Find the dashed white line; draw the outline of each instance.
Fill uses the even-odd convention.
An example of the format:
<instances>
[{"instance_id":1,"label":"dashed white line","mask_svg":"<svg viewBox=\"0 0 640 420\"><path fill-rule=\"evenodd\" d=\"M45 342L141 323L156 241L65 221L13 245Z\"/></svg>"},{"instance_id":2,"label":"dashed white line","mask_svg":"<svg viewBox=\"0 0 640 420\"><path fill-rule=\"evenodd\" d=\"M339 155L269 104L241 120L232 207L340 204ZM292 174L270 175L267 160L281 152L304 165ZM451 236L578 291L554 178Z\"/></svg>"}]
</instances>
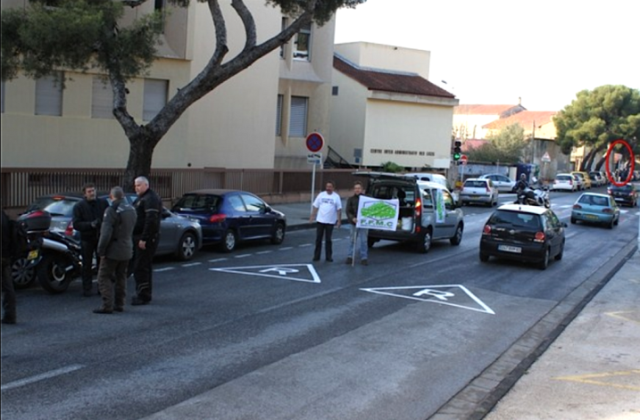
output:
<instances>
[{"instance_id":1,"label":"dashed white line","mask_svg":"<svg viewBox=\"0 0 640 420\"><path fill-rule=\"evenodd\" d=\"M39 381L47 379L64 374L80 369L84 367L83 365L71 365L66 367L65 367L30 377L8 383L1 386L0 389L2 391L15 388L33 383Z\"/></svg>"},{"instance_id":2,"label":"dashed white line","mask_svg":"<svg viewBox=\"0 0 640 420\"><path fill-rule=\"evenodd\" d=\"M267 251L260 251L255 254L258 254L260 255L265 254L271 253L274 251L270 250L265 250Z\"/></svg>"},{"instance_id":3,"label":"dashed white line","mask_svg":"<svg viewBox=\"0 0 640 420\"><path fill-rule=\"evenodd\" d=\"M217 262L226 261L229 259L227 258L218 258L216 259L212 259L208 261L212 263Z\"/></svg>"},{"instance_id":4,"label":"dashed white line","mask_svg":"<svg viewBox=\"0 0 640 420\"><path fill-rule=\"evenodd\" d=\"M300 247L309 247L313 245L309 243L305 244L302 244L298 246Z\"/></svg>"},{"instance_id":5,"label":"dashed white line","mask_svg":"<svg viewBox=\"0 0 640 420\"><path fill-rule=\"evenodd\" d=\"M194 263L183 264L182 267L190 267L200 265L203 263L199 262L192 262Z\"/></svg>"},{"instance_id":6,"label":"dashed white line","mask_svg":"<svg viewBox=\"0 0 640 420\"><path fill-rule=\"evenodd\" d=\"M163 268L155 269L152 271L156 272L160 272L173 270L176 268L174 267L167 267Z\"/></svg>"},{"instance_id":7,"label":"dashed white line","mask_svg":"<svg viewBox=\"0 0 640 420\"><path fill-rule=\"evenodd\" d=\"M243 258L250 257L253 255L251 254L240 254L242 255L237 255L233 258Z\"/></svg>"},{"instance_id":8,"label":"dashed white line","mask_svg":"<svg viewBox=\"0 0 640 420\"><path fill-rule=\"evenodd\" d=\"M281 251L285 251L293 249L293 247L282 247L277 250Z\"/></svg>"}]
</instances>

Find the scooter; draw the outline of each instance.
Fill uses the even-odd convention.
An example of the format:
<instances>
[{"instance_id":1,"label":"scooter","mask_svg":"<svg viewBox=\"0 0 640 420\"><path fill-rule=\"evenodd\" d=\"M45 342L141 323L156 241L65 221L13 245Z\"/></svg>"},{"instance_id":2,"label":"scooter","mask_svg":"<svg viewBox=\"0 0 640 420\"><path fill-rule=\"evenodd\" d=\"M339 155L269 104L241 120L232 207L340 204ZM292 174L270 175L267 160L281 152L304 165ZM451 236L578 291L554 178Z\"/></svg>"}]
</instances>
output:
<instances>
[{"instance_id":1,"label":"scooter","mask_svg":"<svg viewBox=\"0 0 640 420\"><path fill-rule=\"evenodd\" d=\"M40 210L35 210L20 215L17 220L22 226L26 234L26 247L19 252L21 253L11 258L11 276L15 289L24 289L30 287L36 279L37 267L42 258L42 252L43 238L46 234L49 228L51 220L51 216L48 212Z\"/></svg>"},{"instance_id":2,"label":"scooter","mask_svg":"<svg viewBox=\"0 0 640 420\"><path fill-rule=\"evenodd\" d=\"M80 277L82 272L82 259L81 246L77 241L58 231L50 231L47 236L43 239L42 250L42 259L37 267L37 277L39 282L43 289L52 294L57 294L65 292L72 281L76 278Z\"/></svg>"},{"instance_id":3,"label":"scooter","mask_svg":"<svg viewBox=\"0 0 640 420\"><path fill-rule=\"evenodd\" d=\"M537 206L543 206L550 209L550 203L549 196L547 188L539 188L533 189L527 187L517 194L517 198L514 204L521 204Z\"/></svg>"}]
</instances>

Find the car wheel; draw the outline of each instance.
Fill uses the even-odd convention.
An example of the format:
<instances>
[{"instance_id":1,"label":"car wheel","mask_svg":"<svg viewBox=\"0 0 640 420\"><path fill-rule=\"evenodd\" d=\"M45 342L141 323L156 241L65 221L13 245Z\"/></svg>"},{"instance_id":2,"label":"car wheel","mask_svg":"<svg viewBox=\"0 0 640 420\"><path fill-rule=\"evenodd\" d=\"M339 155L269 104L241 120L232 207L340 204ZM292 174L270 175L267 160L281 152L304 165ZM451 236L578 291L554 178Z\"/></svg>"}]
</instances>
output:
<instances>
[{"instance_id":1,"label":"car wheel","mask_svg":"<svg viewBox=\"0 0 640 420\"><path fill-rule=\"evenodd\" d=\"M558 261L562 259L563 257L563 255L565 243L564 239L559 252L555 257L555 260Z\"/></svg>"},{"instance_id":2,"label":"car wheel","mask_svg":"<svg viewBox=\"0 0 640 420\"><path fill-rule=\"evenodd\" d=\"M609 229L613 229L613 228L615 224L613 218L612 219L607 225L607 226Z\"/></svg>"},{"instance_id":3,"label":"car wheel","mask_svg":"<svg viewBox=\"0 0 640 420\"><path fill-rule=\"evenodd\" d=\"M195 254L197 247L197 242L196 238L194 234L190 232L185 232L180 240L176 254L178 259L184 261L192 259Z\"/></svg>"},{"instance_id":4,"label":"car wheel","mask_svg":"<svg viewBox=\"0 0 640 420\"><path fill-rule=\"evenodd\" d=\"M490 258L490 256L489 255L482 252L479 253L479 258L481 262L488 262Z\"/></svg>"},{"instance_id":5,"label":"car wheel","mask_svg":"<svg viewBox=\"0 0 640 420\"><path fill-rule=\"evenodd\" d=\"M539 265L539 269L544 270L546 270L549 264L550 255L550 251L548 247L545 251L545 253L543 258L540 262Z\"/></svg>"},{"instance_id":6,"label":"car wheel","mask_svg":"<svg viewBox=\"0 0 640 420\"><path fill-rule=\"evenodd\" d=\"M230 252L234 250L236 246L237 238L236 233L232 230L227 230L223 236L223 241L221 245L223 251L226 252Z\"/></svg>"},{"instance_id":7,"label":"car wheel","mask_svg":"<svg viewBox=\"0 0 640 420\"><path fill-rule=\"evenodd\" d=\"M284 241L285 235L285 228L284 224L280 223L277 223L276 227L271 239L271 243L276 245L280 244Z\"/></svg>"},{"instance_id":8,"label":"car wheel","mask_svg":"<svg viewBox=\"0 0 640 420\"><path fill-rule=\"evenodd\" d=\"M39 269L37 273L38 280L43 289L52 294L57 294L65 292L73 279L73 270L67 271L67 267L71 264L67 257L58 255L45 255L39 265Z\"/></svg>"},{"instance_id":9,"label":"car wheel","mask_svg":"<svg viewBox=\"0 0 640 420\"><path fill-rule=\"evenodd\" d=\"M619 222L619 218L617 218L614 223L616 226L617 226Z\"/></svg>"},{"instance_id":10,"label":"car wheel","mask_svg":"<svg viewBox=\"0 0 640 420\"><path fill-rule=\"evenodd\" d=\"M30 287L34 282L36 278L36 270L26 258L19 258L12 261L11 268L11 274L14 286L14 288L19 289L25 289Z\"/></svg>"},{"instance_id":11,"label":"car wheel","mask_svg":"<svg viewBox=\"0 0 640 420\"><path fill-rule=\"evenodd\" d=\"M572 217L571 218L570 220L571 224L576 224L577 221L578 220Z\"/></svg>"},{"instance_id":12,"label":"car wheel","mask_svg":"<svg viewBox=\"0 0 640 420\"><path fill-rule=\"evenodd\" d=\"M427 229L423 235L421 236L420 240L417 245L417 248L418 252L423 253L428 253L431 247L432 239L432 234L430 229Z\"/></svg>"},{"instance_id":13,"label":"car wheel","mask_svg":"<svg viewBox=\"0 0 640 420\"><path fill-rule=\"evenodd\" d=\"M461 242L463 234L463 228L462 224L458 224L455 234L450 240L451 245L458 246Z\"/></svg>"}]
</instances>

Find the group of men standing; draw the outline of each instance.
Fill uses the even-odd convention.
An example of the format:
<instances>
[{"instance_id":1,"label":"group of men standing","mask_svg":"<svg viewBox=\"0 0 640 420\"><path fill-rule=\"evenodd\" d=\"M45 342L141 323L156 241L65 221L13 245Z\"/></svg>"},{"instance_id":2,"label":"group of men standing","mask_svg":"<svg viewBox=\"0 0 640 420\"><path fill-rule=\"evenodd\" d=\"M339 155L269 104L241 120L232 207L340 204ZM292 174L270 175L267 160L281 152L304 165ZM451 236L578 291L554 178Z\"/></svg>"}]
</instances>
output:
<instances>
[{"instance_id":1,"label":"group of men standing","mask_svg":"<svg viewBox=\"0 0 640 420\"><path fill-rule=\"evenodd\" d=\"M332 253L332 235L334 226L340 228L341 224L342 202L339 194L335 192L335 185L331 180L325 184L325 190L316 196L312 205L312 212L310 218L310 222L316 222L316 237L313 261L319 261L321 256L323 237L325 244L325 258L327 262L333 262ZM348 256L346 260L346 264L353 264L355 257L354 249L357 244L360 254L360 261L362 265L368 265L368 257L367 230L363 228L357 228L357 216L360 197L364 191L362 185L359 181L355 181L353 189L353 195L347 200L346 209L347 219L351 227L351 237L349 244Z\"/></svg>"}]
</instances>

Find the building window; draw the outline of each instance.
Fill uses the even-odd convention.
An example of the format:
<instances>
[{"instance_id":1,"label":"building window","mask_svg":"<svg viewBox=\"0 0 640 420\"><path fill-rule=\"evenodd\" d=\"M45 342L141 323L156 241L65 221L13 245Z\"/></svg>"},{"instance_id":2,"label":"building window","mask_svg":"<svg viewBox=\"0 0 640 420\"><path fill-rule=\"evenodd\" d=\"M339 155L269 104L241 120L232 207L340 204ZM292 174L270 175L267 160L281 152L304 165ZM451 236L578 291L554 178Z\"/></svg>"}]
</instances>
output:
<instances>
[{"instance_id":1,"label":"building window","mask_svg":"<svg viewBox=\"0 0 640 420\"><path fill-rule=\"evenodd\" d=\"M281 32L285 30L287 26L288 22L287 18L283 16L281 22ZM287 44L284 44L280 46L280 58L284 59L285 51L285 45Z\"/></svg>"},{"instance_id":2,"label":"building window","mask_svg":"<svg viewBox=\"0 0 640 420\"><path fill-rule=\"evenodd\" d=\"M282 120L282 113L283 99L284 99L283 95L277 95L277 105L276 126L276 136L281 136Z\"/></svg>"},{"instance_id":3,"label":"building window","mask_svg":"<svg viewBox=\"0 0 640 420\"><path fill-rule=\"evenodd\" d=\"M292 137L305 137L307 133L307 120L308 102L308 98L304 97L299 97L291 96L291 109L289 127L289 135Z\"/></svg>"},{"instance_id":4,"label":"building window","mask_svg":"<svg viewBox=\"0 0 640 420\"><path fill-rule=\"evenodd\" d=\"M151 121L167 103L168 81L166 80L152 79L145 79L144 88L143 120L144 121Z\"/></svg>"},{"instance_id":5,"label":"building window","mask_svg":"<svg viewBox=\"0 0 640 420\"><path fill-rule=\"evenodd\" d=\"M332 89L332 96L338 96L339 94L339 86L333 86Z\"/></svg>"},{"instance_id":6,"label":"building window","mask_svg":"<svg viewBox=\"0 0 640 420\"><path fill-rule=\"evenodd\" d=\"M61 74L56 76L46 76L36 80L36 90L35 113L37 115L62 116L62 85L61 81L63 76Z\"/></svg>"},{"instance_id":7,"label":"building window","mask_svg":"<svg viewBox=\"0 0 640 420\"><path fill-rule=\"evenodd\" d=\"M103 77L97 76L93 76L92 87L92 118L114 119L113 110L113 95L112 86L110 82L105 81Z\"/></svg>"},{"instance_id":8,"label":"building window","mask_svg":"<svg viewBox=\"0 0 640 420\"><path fill-rule=\"evenodd\" d=\"M309 23L308 25L302 28L295 37L293 49L293 55L294 59L310 61L311 30L311 24Z\"/></svg>"}]
</instances>

